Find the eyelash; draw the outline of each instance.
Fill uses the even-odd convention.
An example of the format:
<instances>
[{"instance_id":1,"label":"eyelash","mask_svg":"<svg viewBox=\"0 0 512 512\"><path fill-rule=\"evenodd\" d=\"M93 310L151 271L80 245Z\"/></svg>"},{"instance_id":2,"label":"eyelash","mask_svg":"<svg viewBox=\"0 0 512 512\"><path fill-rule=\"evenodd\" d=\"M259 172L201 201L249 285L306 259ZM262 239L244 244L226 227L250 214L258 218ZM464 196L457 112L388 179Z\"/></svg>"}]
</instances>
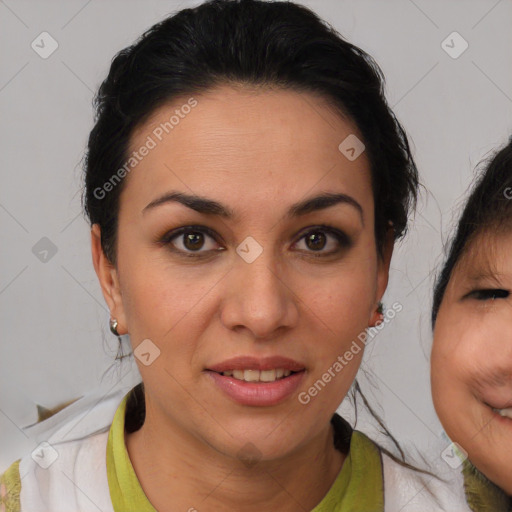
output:
<instances>
[{"instance_id":1,"label":"eyelash","mask_svg":"<svg viewBox=\"0 0 512 512\"><path fill-rule=\"evenodd\" d=\"M208 235L218 243L216 234L211 229L204 226L197 226L191 225L178 228L167 233L158 241L162 245L168 246L171 251L181 256L188 258L201 258L205 257L205 253L214 252L218 251L185 251L172 247L172 242L177 238L182 235L190 233L200 233ZM310 250L312 257L319 258L330 256L337 253L342 249L346 249L352 246L352 240L346 234L331 226L325 224L308 228L297 240L294 244L297 243L311 233L323 232L332 235L338 242L341 248L333 252L325 253L316 253Z\"/></svg>"},{"instance_id":2,"label":"eyelash","mask_svg":"<svg viewBox=\"0 0 512 512\"><path fill-rule=\"evenodd\" d=\"M467 297L482 301L489 300L494 300L498 298L503 299L509 297L510 293L509 291L502 289L477 289L479 290L474 290L467 294Z\"/></svg>"}]
</instances>

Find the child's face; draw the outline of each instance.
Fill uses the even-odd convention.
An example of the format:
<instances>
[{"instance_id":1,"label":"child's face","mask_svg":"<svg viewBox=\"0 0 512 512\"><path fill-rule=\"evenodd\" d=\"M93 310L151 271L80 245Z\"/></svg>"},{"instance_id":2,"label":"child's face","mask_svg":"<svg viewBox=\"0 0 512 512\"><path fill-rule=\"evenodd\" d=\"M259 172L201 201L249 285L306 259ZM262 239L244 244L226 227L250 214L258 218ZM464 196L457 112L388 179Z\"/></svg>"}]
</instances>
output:
<instances>
[{"instance_id":1,"label":"child's face","mask_svg":"<svg viewBox=\"0 0 512 512\"><path fill-rule=\"evenodd\" d=\"M487 234L478 236L454 270L441 305L435 327L431 367L433 398L437 413L448 435L466 451L471 462L484 474L508 493L512 495L512 295L512 230L506 234L491 236Z\"/></svg>"}]
</instances>

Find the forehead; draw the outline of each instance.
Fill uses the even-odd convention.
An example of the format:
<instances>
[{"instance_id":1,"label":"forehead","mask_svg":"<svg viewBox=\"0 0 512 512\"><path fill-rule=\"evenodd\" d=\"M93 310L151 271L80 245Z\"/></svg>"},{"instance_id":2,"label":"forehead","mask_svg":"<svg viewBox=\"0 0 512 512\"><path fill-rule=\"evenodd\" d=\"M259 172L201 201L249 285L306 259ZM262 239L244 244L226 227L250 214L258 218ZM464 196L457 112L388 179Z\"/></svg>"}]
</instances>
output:
<instances>
[{"instance_id":1,"label":"forehead","mask_svg":"<svg viewBox=\"0 0 512 512\"><path fill-rule=\"evenodd\" d=\"M476 282L484 280L491 280L508 275L512 276L512 229L496 229L490 228L473 237L460 259L454 270L453 275L455 284L465 281L471 281Z\"/></svg>"},{"instance_id":2,"label":"forehead","mask_svg":"<svg viewBox=\"0 0 512 512\"><path fill-rule=\"evenodd\" d=\"M124 194L130 200L146 204L167 189L176 189L234 202L241 197L282 201L289 195L295 199L314 189L336 189L354 196L368 208L373 208L369 162L365 152L354 160L349 160L338 147L349 135L352 140L363 139L354 123L331 108L322 97L313 94L287 90L249 89L224 85L203 94L183 97L159 108L133 133L129 150L130 154L145 146L153 146L128 175Z\"/></svg>"}]
</instances>

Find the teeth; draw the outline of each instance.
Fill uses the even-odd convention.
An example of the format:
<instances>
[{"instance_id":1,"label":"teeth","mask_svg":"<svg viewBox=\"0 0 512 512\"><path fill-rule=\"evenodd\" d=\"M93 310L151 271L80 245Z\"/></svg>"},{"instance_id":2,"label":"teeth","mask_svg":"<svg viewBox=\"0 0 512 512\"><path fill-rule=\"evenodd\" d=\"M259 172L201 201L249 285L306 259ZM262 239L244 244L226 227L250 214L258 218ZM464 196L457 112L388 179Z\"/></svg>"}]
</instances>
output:
<instances>
[{"instance_id":1,"label":"teeth","mask_svg":"<svg viewBox=\"0 0 512 512\"><path fill-rule=\"evenodd\" d=\"M276 380L276 370L265 370L259 372L259 380L265 382L271 382Z\"/></svg>"},{"instance_id":2,"label":"teeth","mask_svg":"<svg viewBox=\"0 0 512 512\"><path fill-rule=\"evenodd\" d=\"M240 370L224 371L222 374L225 376L233 376L235 379L242 380L249 382L272 382L282 378L287 377L292 373L290 370L285 370L281 368L279 369L265 370L261 371L257 370Z\"/></svg>"},{"instance_id":3,"label":"teeth","mask_svg":"<svg viewBox=\"0 0 512 512\"><path fill-rule=\"evenodd\" d=\"M244 380L248 382L257 382L259 381L260 373L258 370L244 370L243 372L244 376Z\"/></svg>"},{"instance_id":4,"label":"teeth","mask_svg":"<svg viewBox=\"0 0 512 512\"><path fill-rule=\"evenodd\" d=\"M505 408L507 409L495 410L500 416L510 418L512 419L512 408Z\"/></svg>"},{"instance_id":5,"label":"teeth","mask_svg":"<svg viewBox=\"0 0 512 512\"><path fill-rule=\"evenodd\" d=\"M244 371L242 370L234 370L233 373L233 377L239 380L244 380Z\"/></svg>"}]
</instances>

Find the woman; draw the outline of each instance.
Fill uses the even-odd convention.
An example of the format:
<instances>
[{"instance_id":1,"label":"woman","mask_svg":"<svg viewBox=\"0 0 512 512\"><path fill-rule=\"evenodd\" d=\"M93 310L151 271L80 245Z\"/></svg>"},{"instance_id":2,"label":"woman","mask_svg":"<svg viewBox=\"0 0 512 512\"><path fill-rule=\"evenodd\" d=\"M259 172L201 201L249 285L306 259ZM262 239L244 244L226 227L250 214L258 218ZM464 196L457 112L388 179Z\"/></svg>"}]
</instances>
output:
<instances>
[{"instance_id":1,"label":"woman","mask_svg":"<svg viewBox=\"0 0 512 512\"><path fill-rule=\"evenodd\" d=\"M446 262L435 289L432 321L434 328L434 340L432 354L432 392L437 413L450 438L462 448L463 472L468 503L473 511L512 511L512 328L512 142L512 138L508 144L495 154L476 184L465 206Z\"/></svg>"},{"instance_id":2,"label":"woman","mask_svg":"<svg viewBox=\"0 0 512 512\"><path fill-rule=\"evenodd\" d=\"M385 101L381 71L368 55L347 42L309 10L289 2L233 1L217 0L180 12L149 29L136 44L118 53L97 97L97 119L89 139L85 173L85 210L90 220L93 262L110 314L114 334L129 334L143 382L115 404L104 432L83 416L75 438L55 432L40 453L14 464L4 476L4 493L30 510L201 511L255 510L376 511L389 510L452 510L457 498L446 489L396 461L334 412L353 384L364 351L365 331L383 320L379 302L385 290L394 242L405 233L409 209L416 196L418 180L406 135ZM55 461L41 470L36 458Z\"/></svg>"}]
</instances>

